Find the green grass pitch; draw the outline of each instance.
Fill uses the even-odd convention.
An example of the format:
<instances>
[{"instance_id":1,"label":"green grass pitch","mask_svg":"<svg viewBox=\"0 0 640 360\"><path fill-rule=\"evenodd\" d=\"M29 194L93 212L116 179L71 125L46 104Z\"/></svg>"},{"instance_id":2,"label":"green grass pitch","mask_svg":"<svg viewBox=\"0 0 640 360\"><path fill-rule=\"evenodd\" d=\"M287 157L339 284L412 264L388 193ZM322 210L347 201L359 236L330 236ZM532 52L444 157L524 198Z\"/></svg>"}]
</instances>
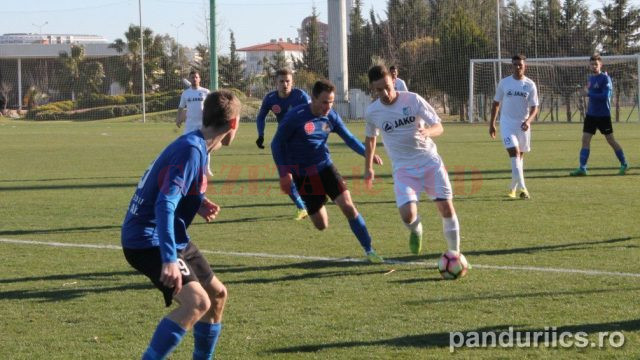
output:
<instances>
[{"instance_id":1,"label":"green grass pitch","mask_svg":"<svg viewBox=\"0 0 640 360\"><path fill-rule=\"evenodd\" d=\"M419 207L425 230L424 255L410 256L407 233L396 211L388 158L379 146L386 163L377 168L378 181L372 191L365 190L361 179L363 160L332 134L330 147L338 168L347 180L358 208L365 218L378 252L392 262L379 265L365 264L359 246L338 208L329 204L330 226L325 232L316 231L309 221L293 222L295 209L286 196L279 193L270 151L255 148L255 124L242 123L235 144L216 153L212 159L215 176L209 185L208 196L223 207L218 219L210 225L198 218L189 231L230 293L217 354L219 359L627 359L640 358L640 152L640 126L635 123L614 124L615 135L625 150L631 169L627 176L617 176L618 161L600 134L593 138L589 177L572 179L567 173L577 166L581 124L533 124L532 152L525 157L525 175L532 200L508 200L505 193L510 182L510 163L500 141L489 139L487 125L445 125L445 134L435 141L450 172L456 195L454 202L461 224L462 250L473 267L465 278L457 281L441 281L434 265L446 246L435 207L424 198ZM127 265L118 247L121 222L140 175L161 149L179 134L170 123L161 121L144 124L128 120L81 122L29 122L0 120L0 335L0 359L139 359L159 319L166 313L160 294ZM450 351L450 332L505 332L510 327L517 331L587 332L590 346L464 347ZM599 331L624 335L625 345L597 347ZM194 341L188 335L170 359L190 359ZM348 125L360 139L365 135L362 122ZM273 136L274 124L267 125L267 141Z\"/></svg>"}]
</instances>

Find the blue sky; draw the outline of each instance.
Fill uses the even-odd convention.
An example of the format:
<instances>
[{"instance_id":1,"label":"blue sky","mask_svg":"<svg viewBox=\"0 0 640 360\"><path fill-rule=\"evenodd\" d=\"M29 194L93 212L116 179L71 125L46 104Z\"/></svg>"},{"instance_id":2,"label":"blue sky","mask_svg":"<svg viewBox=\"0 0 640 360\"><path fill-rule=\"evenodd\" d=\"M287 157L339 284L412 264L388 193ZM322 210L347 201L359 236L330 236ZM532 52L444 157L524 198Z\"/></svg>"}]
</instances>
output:
<instances>
[{"instance_id":1,"label":"blue sky","mask_svg":"<svg viewBox=\"0 0 640 360\"><path fill-rule=\"evenodd\" d=\"M138 0L31 0L13 1L5 0L0 8L0 34L21 32L34 33L69 33L102 35L110 41L123 36L130 23L138 24ZM327 0L216 0L218 13L220 48L224 51L228 48L229 30L233 30L238 48L266 42L273 38L295 38L302 19L311 13L311 8L315 5L322 21L327 22ZM199 43L206 43L205 26L209 0L142 0L143 26L151 28L155 33L168 34L177 38L181 44L192 47ZM366 15L371 8L384 20L387 0L362 0ZM600 6L602 0L587 0L592 9Z\"/></svg>"}]
</instances>

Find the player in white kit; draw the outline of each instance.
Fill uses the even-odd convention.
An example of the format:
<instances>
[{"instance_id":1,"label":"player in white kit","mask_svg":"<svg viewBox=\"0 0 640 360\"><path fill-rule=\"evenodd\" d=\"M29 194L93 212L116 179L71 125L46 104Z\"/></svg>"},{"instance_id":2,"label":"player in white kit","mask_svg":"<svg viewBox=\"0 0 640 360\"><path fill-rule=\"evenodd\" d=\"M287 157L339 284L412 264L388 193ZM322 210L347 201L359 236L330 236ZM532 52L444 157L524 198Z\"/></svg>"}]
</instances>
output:
<instances>
[{"instance_id":1,"label":"player in white kit","mask_svg":"<svg viewBox=\"0 0 640 360\"><path fill-rule=\"evenodd\" d=\"M422 246L422 226L417 207L417 203L422 192L426 192L430 199L434 201L443 221L443 232L448 245L448 250L459 252L460 243L459 224L452 200L453 196L448 174L438 153L436 145L431 138L443 134L443 129L440 119L430 104L418 94L411 92L400 92L395 90L392 78L385 66L378 65L369 69L368 75L371 88L377 99L369 105L366 111L365 168L365 179L367 186L371 187L374 179L373 160L376 144L376 137L381 129L384 146L392 162L394 186L397 207L404 224L410 231L410 249L413 254L419 254Z\"/></svg>"},{"instance_id":2,"label":"player in white kit","mask_svg":"<svg viewBox=\"0 0 640 360\"><path fill-rule=\"evenodd\" d=\"M500 135L511 160L512 180L508 196L516 199L518 188L520 198L529 199L530 195L525 185L523 169L523 161L524 153L530 151L531 129L531 123L535 118L539 110L539 105L536 85L533 81L524 75L526 67L524 55L516 55L512 57L513 75L502 79L497 87L492 108L489 132L491 138L496 138L496 123L498 111L500 110Z\"/></svg>"},{"instance_id":3,"label":"player in white kit","mask_svg":"<svg viewBox=\"0 0 640 360\"><path fill-rule=\"evenodd\" d=\"M182 92L181 96L176 120L176 124L179 128L184 122L185 124L183 134L197 130L202 127L203 102L209 93L209 90L200 86L200 75L197 71L192 70L189 75L191 86ZM212 176L213 174L210 167L210 155L207 163L208 175Z\"/></svg>"}]
</instances>

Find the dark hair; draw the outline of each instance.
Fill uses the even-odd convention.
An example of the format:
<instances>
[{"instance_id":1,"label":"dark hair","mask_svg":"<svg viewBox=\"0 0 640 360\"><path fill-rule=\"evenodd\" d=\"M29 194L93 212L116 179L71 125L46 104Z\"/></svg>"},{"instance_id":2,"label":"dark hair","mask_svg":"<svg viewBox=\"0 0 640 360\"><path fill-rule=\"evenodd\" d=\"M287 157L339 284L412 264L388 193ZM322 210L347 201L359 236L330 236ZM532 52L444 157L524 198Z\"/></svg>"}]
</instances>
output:
<instances>
[{"instance_id":1,"label":"dark hair","mask_svg":"<svg viewBox=\"0 0 640 360\"><path fill-rule=\"evenodd\" d=\"M590 61L596 61L602 63L602 59L600 55L597 53L593 54L590 58Z\"/></svg>"},{"instance_id":2,"label":"dark hair","mask_svg":"<svg viewBox=\"0 0 640 360\"><path fill-rule=\"evenodd\" d=\"M204 101L203 110L203 124L205 127L210 126L216 129L225 127L232 118L239 116L241 104L238 98L229 90L219 90L209 94Z\"/></svg>"},{"instance_id":3,"label":"dark hair","mask_svg":"<svg viewBox=\"0 0 640 360\"><path fill-rule=\"evenodd\" d=\"M276 77L281 76L286 76L293 75L292 71L288 68L280 68L282 69L278 69L275 74Z\"/></svg>"},{"instance_id":4,"label":"dark hair","mask_svg":"<svg viewBox=\"0 0 640 360\"><path fill-rule=\"evenodd\" d=\"M516 60L526 61L526 56L521 54L517 54L512 57L512 61L518 61Z\"/></svg>"},{"instance_id":5,"label":"dark hair","mask_svg":"<svg viewBox=\"0 0 640 360\"><path fill-rule=\"evenodd\" d=\"M392 70L397 70L397 67L394 65L390 66L389 68L390 72Z\"/></svg>"},{"instance_id":6,"label":"dark hair","mask_svg":"<svg viewBox=\"0 0 640 360\"><path fill-rule=\"evenodd\" d=\"M318 80L314 85L312 89L312 95L315 99L316 98L323 92L335 92L336 88L335 85L328 80L324 79L320 80Z\"/></svg>"},{"instance_id":7,"label":"dark hair","mask_svg":"<svg viewBox=\"0 0 640 360\"><path fill-rule=\"evenodd\" d=\"M379 80L387 76L391 76L389 72L384 65L375 65L368 70L368 73L369 83Z\"/></svg>"},{"instance_id":8,"label":"dark hair","mask_svg":"<svg viewBox=\"0 0 640 360\"><path fill-rule=\"evenodd\" d=\"M191 70L189 74L190 75L196 74L200 75L200 73L196 70Z\"/></svg>"}]
</instances>

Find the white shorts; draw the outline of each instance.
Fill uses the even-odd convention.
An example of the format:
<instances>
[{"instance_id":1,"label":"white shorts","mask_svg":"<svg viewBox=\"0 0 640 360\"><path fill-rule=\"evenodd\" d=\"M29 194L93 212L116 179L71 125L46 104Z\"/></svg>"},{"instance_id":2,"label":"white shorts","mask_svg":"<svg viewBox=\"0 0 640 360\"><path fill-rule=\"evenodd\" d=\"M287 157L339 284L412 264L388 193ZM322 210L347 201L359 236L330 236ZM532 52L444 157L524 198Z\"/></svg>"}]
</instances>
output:
<instances>
[{"instance_id":1,"label":"white shorts","mask_svg":"<svg viewBox=\"0 0 640 360\"><path fill-rule=\"evenodd\" d=\"M393 174L394 184L394 189L397 207L400 207L409 202L417 202L422 192L426 192L431 200L440 199L452 199L453 196L451 184L449 180L448 173L441 161L439 163L414 167L401 167L395 170Z\"/></svg>"},{"instance_id":2,"label":"white shorts","mask_svg":"<svg viewBox=\"0 0 640 360\"><path fill-rule=\"evenodd\" d=\"M531 149L530 144L531 133L531 129L524 131L519 127L513 126L500 126L500 133L504 147L507 149L517 147L520 152L530 152Z\"/></svg>"}]
</instances>

